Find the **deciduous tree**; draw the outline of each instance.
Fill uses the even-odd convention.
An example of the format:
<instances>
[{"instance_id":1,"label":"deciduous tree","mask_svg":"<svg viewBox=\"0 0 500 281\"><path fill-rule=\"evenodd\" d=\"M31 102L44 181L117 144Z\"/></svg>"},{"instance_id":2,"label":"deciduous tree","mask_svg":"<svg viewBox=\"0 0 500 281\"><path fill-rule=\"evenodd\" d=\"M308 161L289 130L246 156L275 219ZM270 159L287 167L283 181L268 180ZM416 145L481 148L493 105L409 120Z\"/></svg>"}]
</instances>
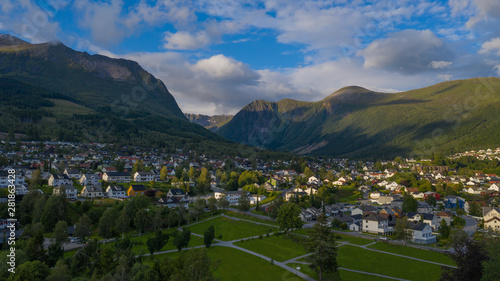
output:
<instances>
[{"instance_id":1,"label":"deciduous tree","mask_svg":"<svg viewBox=\"0 0 500 281\"><path fill-rule=\"evenodd\" d=\"M285 230L288 235L289 230L294 229L301 229L304 223L299 216L301 211L300 207L297 204L288 202L281 205L278 211L277 218L276 220L280 227L280 229Z\"/></svg>"},{"instance_id":2,"label":"deciduous tree","mask_svg":"<svg viewBox=\"0 0 500 281\"><path fill-rule=\"evenodd\" d=\"M310 268L318 273L319 280L323 280L324 274L331 274L336 273L338 267L336 258L337 256L337 249L335 242L334 234L328 226L327 220L325 214L320 214L317 219L316 223L313 227L306 247L308 252L313 254L307 257L307 261L311 263Z\"/></svg>"}]
</instances>

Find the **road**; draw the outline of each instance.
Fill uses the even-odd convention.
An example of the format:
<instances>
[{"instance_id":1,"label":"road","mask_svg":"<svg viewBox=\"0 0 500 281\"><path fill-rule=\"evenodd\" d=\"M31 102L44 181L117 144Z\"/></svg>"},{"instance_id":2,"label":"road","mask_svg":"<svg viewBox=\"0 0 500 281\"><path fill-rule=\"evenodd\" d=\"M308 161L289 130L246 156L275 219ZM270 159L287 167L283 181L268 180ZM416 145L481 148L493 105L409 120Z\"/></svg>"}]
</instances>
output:
<instances>
[{"instance_id":1,"label":"road","mask_svg":"<svg viewBox=\"0 0 500 281\"><path fill-rule=\"evenodd\" d=\"M476 232L478 223L477 220L471 217L464 215L460 216L465 220L465 225L463 229L463 230L471 236Z\"/></svg>"}]
</instances>

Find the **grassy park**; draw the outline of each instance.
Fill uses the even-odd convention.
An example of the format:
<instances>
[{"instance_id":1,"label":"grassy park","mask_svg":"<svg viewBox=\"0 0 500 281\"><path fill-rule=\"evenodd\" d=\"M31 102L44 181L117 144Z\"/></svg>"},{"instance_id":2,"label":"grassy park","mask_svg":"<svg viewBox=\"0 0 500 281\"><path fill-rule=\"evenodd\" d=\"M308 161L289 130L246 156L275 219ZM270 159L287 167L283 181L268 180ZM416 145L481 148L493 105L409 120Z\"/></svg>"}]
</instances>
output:
<instances>
[{"instance_id":1,"label":"grassy park","mask_svg":"<svg viewBox=\"0 0 500 281\"><path fill-rule=\"evenodd\" d=\"M278 229L270 226L264 226L256 224L250 222L235 220L230 218L224 217L219 217L207 220L187 227L189 229L194 233L198 234L203 235L204 231L212 224L214 225L216 231L215 238L221 240L228 241L250 237L254 236L263 235L277 230Z\"/></svg>"},{"instance_id":2,"label":"grassy park","mask_svg":"<svg viewBox=\"0 0 500 281\"><path fill-rule=\"evenodd\" d=\"M338 248L338 256L337 260L340 267L375 273L395 277L411 280L420 280L424 281L431 280L438 280L441 274L441 267L438 265L418 261L363 249L362 248L350 245L344 245Z\"/></svg>"},{"instance_id":3,"label":"grassy park","mask_svg":"<svg viewBox=\"0 0 500 281\"><path fill-rule=\"evenodd\" d=\"M453 261L449 257L442 253L425 250L409 247L380 242L378 243L368 246L370 248L392 253L408 256L421 259L435 262L450 265L455 265Z\"/></svg>"},{"instance_id":4,"label":"grassy park","mask_svg":"<svg viewBox=\"0 0 500 281\"><path fill-rule=\"evenodd\" d=\"M278 235L270 235L272 236L249 240L242 242L233 243L235 245L244 248L263 255L271 258L277 261L285 261L293 258L299 256L303 255L307 253L305 250L300 238L296 236Z\"/></svg>"}]
</instances>

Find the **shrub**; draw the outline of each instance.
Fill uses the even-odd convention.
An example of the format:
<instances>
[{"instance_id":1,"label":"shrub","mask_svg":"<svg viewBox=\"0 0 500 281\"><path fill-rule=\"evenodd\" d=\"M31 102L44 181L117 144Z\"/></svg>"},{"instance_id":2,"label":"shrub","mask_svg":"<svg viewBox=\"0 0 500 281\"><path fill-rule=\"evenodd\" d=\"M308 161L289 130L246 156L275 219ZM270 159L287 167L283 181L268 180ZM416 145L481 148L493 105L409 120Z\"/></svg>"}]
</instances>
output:
<instances>
[{"instance_id":1,"label":"shrub","mask_svg":"<svg viewBox=\"0 0 500 281\"><path fill-rule=\"evenodd\" d=\"M261 235L260 234L258 238L260 239L263 239L263 236Z\"/></svg>"}]
</instances>

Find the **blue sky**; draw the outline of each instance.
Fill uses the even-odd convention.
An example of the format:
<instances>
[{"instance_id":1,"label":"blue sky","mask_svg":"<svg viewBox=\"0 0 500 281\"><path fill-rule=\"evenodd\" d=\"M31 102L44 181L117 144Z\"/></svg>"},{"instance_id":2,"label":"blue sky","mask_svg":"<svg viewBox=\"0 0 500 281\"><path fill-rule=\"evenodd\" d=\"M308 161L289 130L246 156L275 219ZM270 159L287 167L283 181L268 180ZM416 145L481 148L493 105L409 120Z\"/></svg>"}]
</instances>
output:
<instances>
[{"instance_id":1,"label":"blue sky","mask_svg":"<svg viewBox=\"0 0 500 281\"><path fill-rule=\"evenodd\" d=\"M500 75L500 0L454 0L428 1L424 0L300 1L271 0L267 1L202 0L198 1L166 0L157 1L89 0L36 0L0 0L0 32L15 35L33 43L57 40L76 50L135 60L165 83L178 102L184 112L210 114L234 113L256 98L275 101L285 98L312 101L320 100L342 86L359 85L373 90L394 92L423 87L447 80Z\"/></svg>"}]
</instances>

